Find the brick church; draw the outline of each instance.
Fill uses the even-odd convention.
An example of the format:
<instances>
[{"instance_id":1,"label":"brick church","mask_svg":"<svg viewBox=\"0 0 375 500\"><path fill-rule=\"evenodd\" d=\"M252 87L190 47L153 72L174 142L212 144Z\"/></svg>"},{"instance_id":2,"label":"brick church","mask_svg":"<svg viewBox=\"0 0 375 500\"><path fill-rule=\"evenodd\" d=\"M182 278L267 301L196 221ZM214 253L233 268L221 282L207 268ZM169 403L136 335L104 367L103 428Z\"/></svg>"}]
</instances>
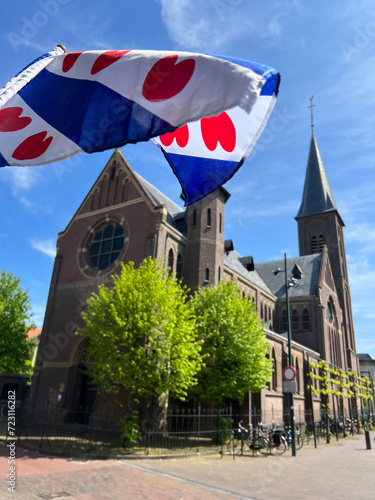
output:
<instances>
[{"instance_id":1,"label":"brick church","mask_svg":"<svg viewBox=\"0 0 375 500\"><path fill-rule=\"evenodd\" d=\"M284 260L259 263L251 256L240 256L232 240L225 239L224 230L225 205L230 195L224 187L184 210L132 170L120 151L116 150L101 173L65 230L58 235L56 255L35 372L30 393L31 402L38 406L53 402L66 413L99 411L105 404L103 396L92 391L83 370L83 354L86 340L73 334L86 301L100 283L111 284L110 275L120 271L120 262L134 261L136 266L148 255L163 261L192 290L234 278L244 296L254 302L259 315L264 322L270 357L274 360L274 372L268 387L259 394L249 395L245 406L279 413L287 408L289 399L283 395L282 372L288 360L285 272L274 273L277 267L284 271ZM305 410L319 407L319 400L312 401L306 387L308 383L308 360L312 357L323 359L338 367L358 369L343 231L344 223L337 208L312 128L312 135L301 205L295 218L298 226L299 256L287 259L287 274L300 286L289 288L293 364L297 371L298 391L295 395L296 418L302 418Z\"/></svg>"}]
</instances>

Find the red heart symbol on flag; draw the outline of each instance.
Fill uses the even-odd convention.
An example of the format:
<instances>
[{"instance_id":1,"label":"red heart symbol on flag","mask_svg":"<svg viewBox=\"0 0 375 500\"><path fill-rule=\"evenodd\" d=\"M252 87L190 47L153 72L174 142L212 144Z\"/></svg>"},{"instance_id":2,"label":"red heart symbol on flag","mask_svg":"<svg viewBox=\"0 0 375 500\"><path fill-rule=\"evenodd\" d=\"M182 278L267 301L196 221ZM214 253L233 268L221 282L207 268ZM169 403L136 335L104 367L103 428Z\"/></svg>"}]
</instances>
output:
<instances>
[{"instance_id":1,"label":"red heart symbol on flag","mask_svg":"<svg viewBox=\"0 0 375 500\"><path fill-rule=\"evenodd\" d=\"M144 98L151 102L159 102L167 100L173 97L182 91L192 77L195 67L195 59L186 59L177 64L178 55L170 55L161 59L154 64L148 73L143 84L142 94Z\"/></svg>"},{"instance_id":2,"label":"red heart symbol on flag","mask_svg":"<svg viewBox=\"0 0 375 500\"><path fill-rule=\"evenodd\" d=\"M44 131L33 135L24 140L15 150L11 156L17 160L29 160L37 158L43 154L47 150L53 139L53 136L51 136L46 139L45 138L48 132Z\"/></svg>"},{"instance_id":3,"label":"red heart symbol on flag","mask_svg":"<svg viewBox=\"0 0 375 500\"><path fill-rule=\"evenodd\" d=\"M95 61L92 67L91 72L92 75L96 74L109 66L115 62L131 50L113 50L111 51L107 51L100 55Z\"/></svg>"},{"instance_id":4,"label":"red heart symbol on flag","mask_svg":"<svg viewBox=\"0 0 375 500\"><path fill-rule=\"evenodd\" d=\"M20 130L26 127L33 120L29 117L20 117L23 111L22 107L12 107L0 110L0 132L11 132L15 131Z\"/></svg>"},{"instance_id":5,"label":"red heart symbol on flag","mask_svg":"<svg viewBox=\"0 0 375 500\"><path fill-rule=\"evenodd\" d=\"M213 151L217 148L217 143L220 143L223 149L227 152L231 152L235 149L236 143L236 130L232 121L226 112L222 112L221 114L213 117L205 118L201 118L201 131L204 142L208 150Z\"/></svg>"},{"instance_id":6,"label":"red heart symbol on flag","mask_svg":"<svg viewBox=\"0 0 375 500\"><path fill-rule=\"evenodd\" d=\"M182 148L186 147L187 144L189 139L189 130L187 124L185 124L185 125L179 128L172 132L164 134L165 135L160 136L160 140L163 145L167 147L171 145L175 139L178 146Z\"/></svg>"},{"instance_id":7,"label":"red heart symbol on flag","mask_svg":"<svg viewBox=\"0 0 375 500\"><path fill-rule=\"evenodd\" d=\"M65 72L69 71L73 66L78 58L83 52L71 52L73 53L68 53L64 58L62 67L62 71Z\"/></svg>"}]
</instances>

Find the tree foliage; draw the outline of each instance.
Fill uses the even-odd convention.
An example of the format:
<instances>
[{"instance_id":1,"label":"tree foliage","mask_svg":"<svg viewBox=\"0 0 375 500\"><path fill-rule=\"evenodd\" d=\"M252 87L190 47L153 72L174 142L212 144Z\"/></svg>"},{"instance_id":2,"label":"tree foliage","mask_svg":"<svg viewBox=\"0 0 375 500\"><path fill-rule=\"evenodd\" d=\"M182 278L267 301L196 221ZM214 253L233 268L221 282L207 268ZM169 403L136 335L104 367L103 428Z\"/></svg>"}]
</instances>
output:
<instances>
[{"instance_id":1,"label":"tree foliage","mask_svg":"<svg viewBox=\"0 0 375 500\"><path fill-rule=\"evenodd\" d=\"M177 282L153 259L147 257L137 270L132 262L122 266L121 274L112 276L113 284L110 288L100 284L97 294L93 294L89 300L87 310L81 314L86 325L79 329L78 333L88 338L89 344L87 349L89 357L88 373L99 387L108 393L117 394L122 389L127 389L134 398L151 395L156 396L169 393L181 399L186 396L188 388L196 382L196 374L202 363L200 355L201 346L195 336L195 323L191 307L187 299L187 291Z\"/></svg>"},{"instance_id":2,"label":"tree foliage","mask_svg":"<svg viewBox=\"0 0 375 500\"><path fill-rule=\"evenodd\" d=\"M28 293L21 288L19 279L10 273L6 273L3 268L0 277L0 372L5 373L11 373L30 374L31 370L31 359L34 347L27 337L27 331L33 327L31 319L32 315Z\"/></svg>"},{"instance_id":3,"label":"tree foliage","mask_svg":"<svg viewBox=\"0 0 375 500\"><path fill-rule=\"evenodd\" d=\"M198 337L203 340L202 353L205 358L205 366L198 375L198 385L193 388L192 393L207 403L223 404L226 399L242 400L247 391L257 392L261 391L270 379L272 370L272 361L266 358L268 347L263 330L263 326L253 306L247 298L242 297L239 290L234 281L227 282L221 281L218 285L200 289L195 294L192 300L197 323Z\"/></svg>"}]
</instances>

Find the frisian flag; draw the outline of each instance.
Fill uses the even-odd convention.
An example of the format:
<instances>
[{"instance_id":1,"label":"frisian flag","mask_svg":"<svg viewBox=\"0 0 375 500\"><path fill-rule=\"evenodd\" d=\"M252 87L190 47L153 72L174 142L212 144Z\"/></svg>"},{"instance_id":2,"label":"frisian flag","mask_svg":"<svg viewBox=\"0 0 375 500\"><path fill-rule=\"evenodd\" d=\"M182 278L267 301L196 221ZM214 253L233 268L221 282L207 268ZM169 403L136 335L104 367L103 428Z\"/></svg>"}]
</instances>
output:
<instances>
[{"instance_id":1,"label":"frisian flag","mask_svg":"<svg viewBox=\"0 0 375 500\"><path fill-rule=\"evenodd\" d=\"M164 147L169 133L179 133L189 127L189 154L177 154L182 157L172 167L182 186L186 204L193 203L221 185L239 168L239 155L249 140L253 143L268 117L277 91L279 76L275 70L251 62L220 56L182 52L126 50L93 51L66 53L62 45L39 57L18 74L0 90L0 166L25 166L42 165L65 159L79 153L93 153L159 137ZM215 163L210 162L208 175L196 171L206 168L205 161L191 165L193 127L199 127L207 150L212 149L210 159L217 162L217 170L222 171L223 159L222 149L232 156L225 156L227 172L214 178ZM266 113L258 107L265 95L272 97ZM165 150L169 162L174 151ZM224 131L228 138L215 140ZM206 158L197 147L198 159ZM205 128L203 119L209 120Z\"/></svg>"},{"instance_id":2,"label":"frisian flag","mask_svg":"<svg viewBox=\"0 0 375 500\"><path fill-rule=\"evenodd\" d=\"M217 189L228 181L242 165L254 147L267 122L276 102L280 80L280 76L276 70L266 66L244 60L226 57L226 59L250 69L263 78L264 82L258 98L249 113L240 106L234 107L215 116L202 118L194 122L189 123L171 133L153 139L160 149L171 166L181 185L185 204L189 205L201 199Z\"/></svg>"}]
</instances>

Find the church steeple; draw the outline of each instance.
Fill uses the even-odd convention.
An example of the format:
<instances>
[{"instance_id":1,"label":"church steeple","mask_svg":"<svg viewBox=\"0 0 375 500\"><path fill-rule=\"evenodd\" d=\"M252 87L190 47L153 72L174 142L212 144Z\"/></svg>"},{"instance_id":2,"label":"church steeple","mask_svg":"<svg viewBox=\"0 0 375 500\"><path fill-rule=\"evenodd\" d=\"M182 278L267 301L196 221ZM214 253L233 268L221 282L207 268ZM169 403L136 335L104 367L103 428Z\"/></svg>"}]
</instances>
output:
<instances>
[{"instance_id":1,"label":"church steeple","mask_svg":"<svg viewBox=\"0 0 375 500\"><path fill-rule=\"evenodd\" d=\"M350 295L343 230L344 224L337 208L315 137L312 110L313 105L311 102L311 121L312 133L301 205L295 218L298 225L299 251L301 256L319 253L326 247L338 297L343 315L341 330L345 338L347 354L347 364L351 367L355 366L355 344Z\"/></svg>"},{"instance_id":2,"label":"church steeple","mask_svg":"<svg viewBox=\"0 0 375 500\"><path fill-rule=\"evenodd\" d=\"M336 205L326 172L317 143L314 132L314 126L312 123L312 134L306 172L305 182L304 187L301 205L296 218L313 215L337 209Z\"/></svg>"}]
</instances>

